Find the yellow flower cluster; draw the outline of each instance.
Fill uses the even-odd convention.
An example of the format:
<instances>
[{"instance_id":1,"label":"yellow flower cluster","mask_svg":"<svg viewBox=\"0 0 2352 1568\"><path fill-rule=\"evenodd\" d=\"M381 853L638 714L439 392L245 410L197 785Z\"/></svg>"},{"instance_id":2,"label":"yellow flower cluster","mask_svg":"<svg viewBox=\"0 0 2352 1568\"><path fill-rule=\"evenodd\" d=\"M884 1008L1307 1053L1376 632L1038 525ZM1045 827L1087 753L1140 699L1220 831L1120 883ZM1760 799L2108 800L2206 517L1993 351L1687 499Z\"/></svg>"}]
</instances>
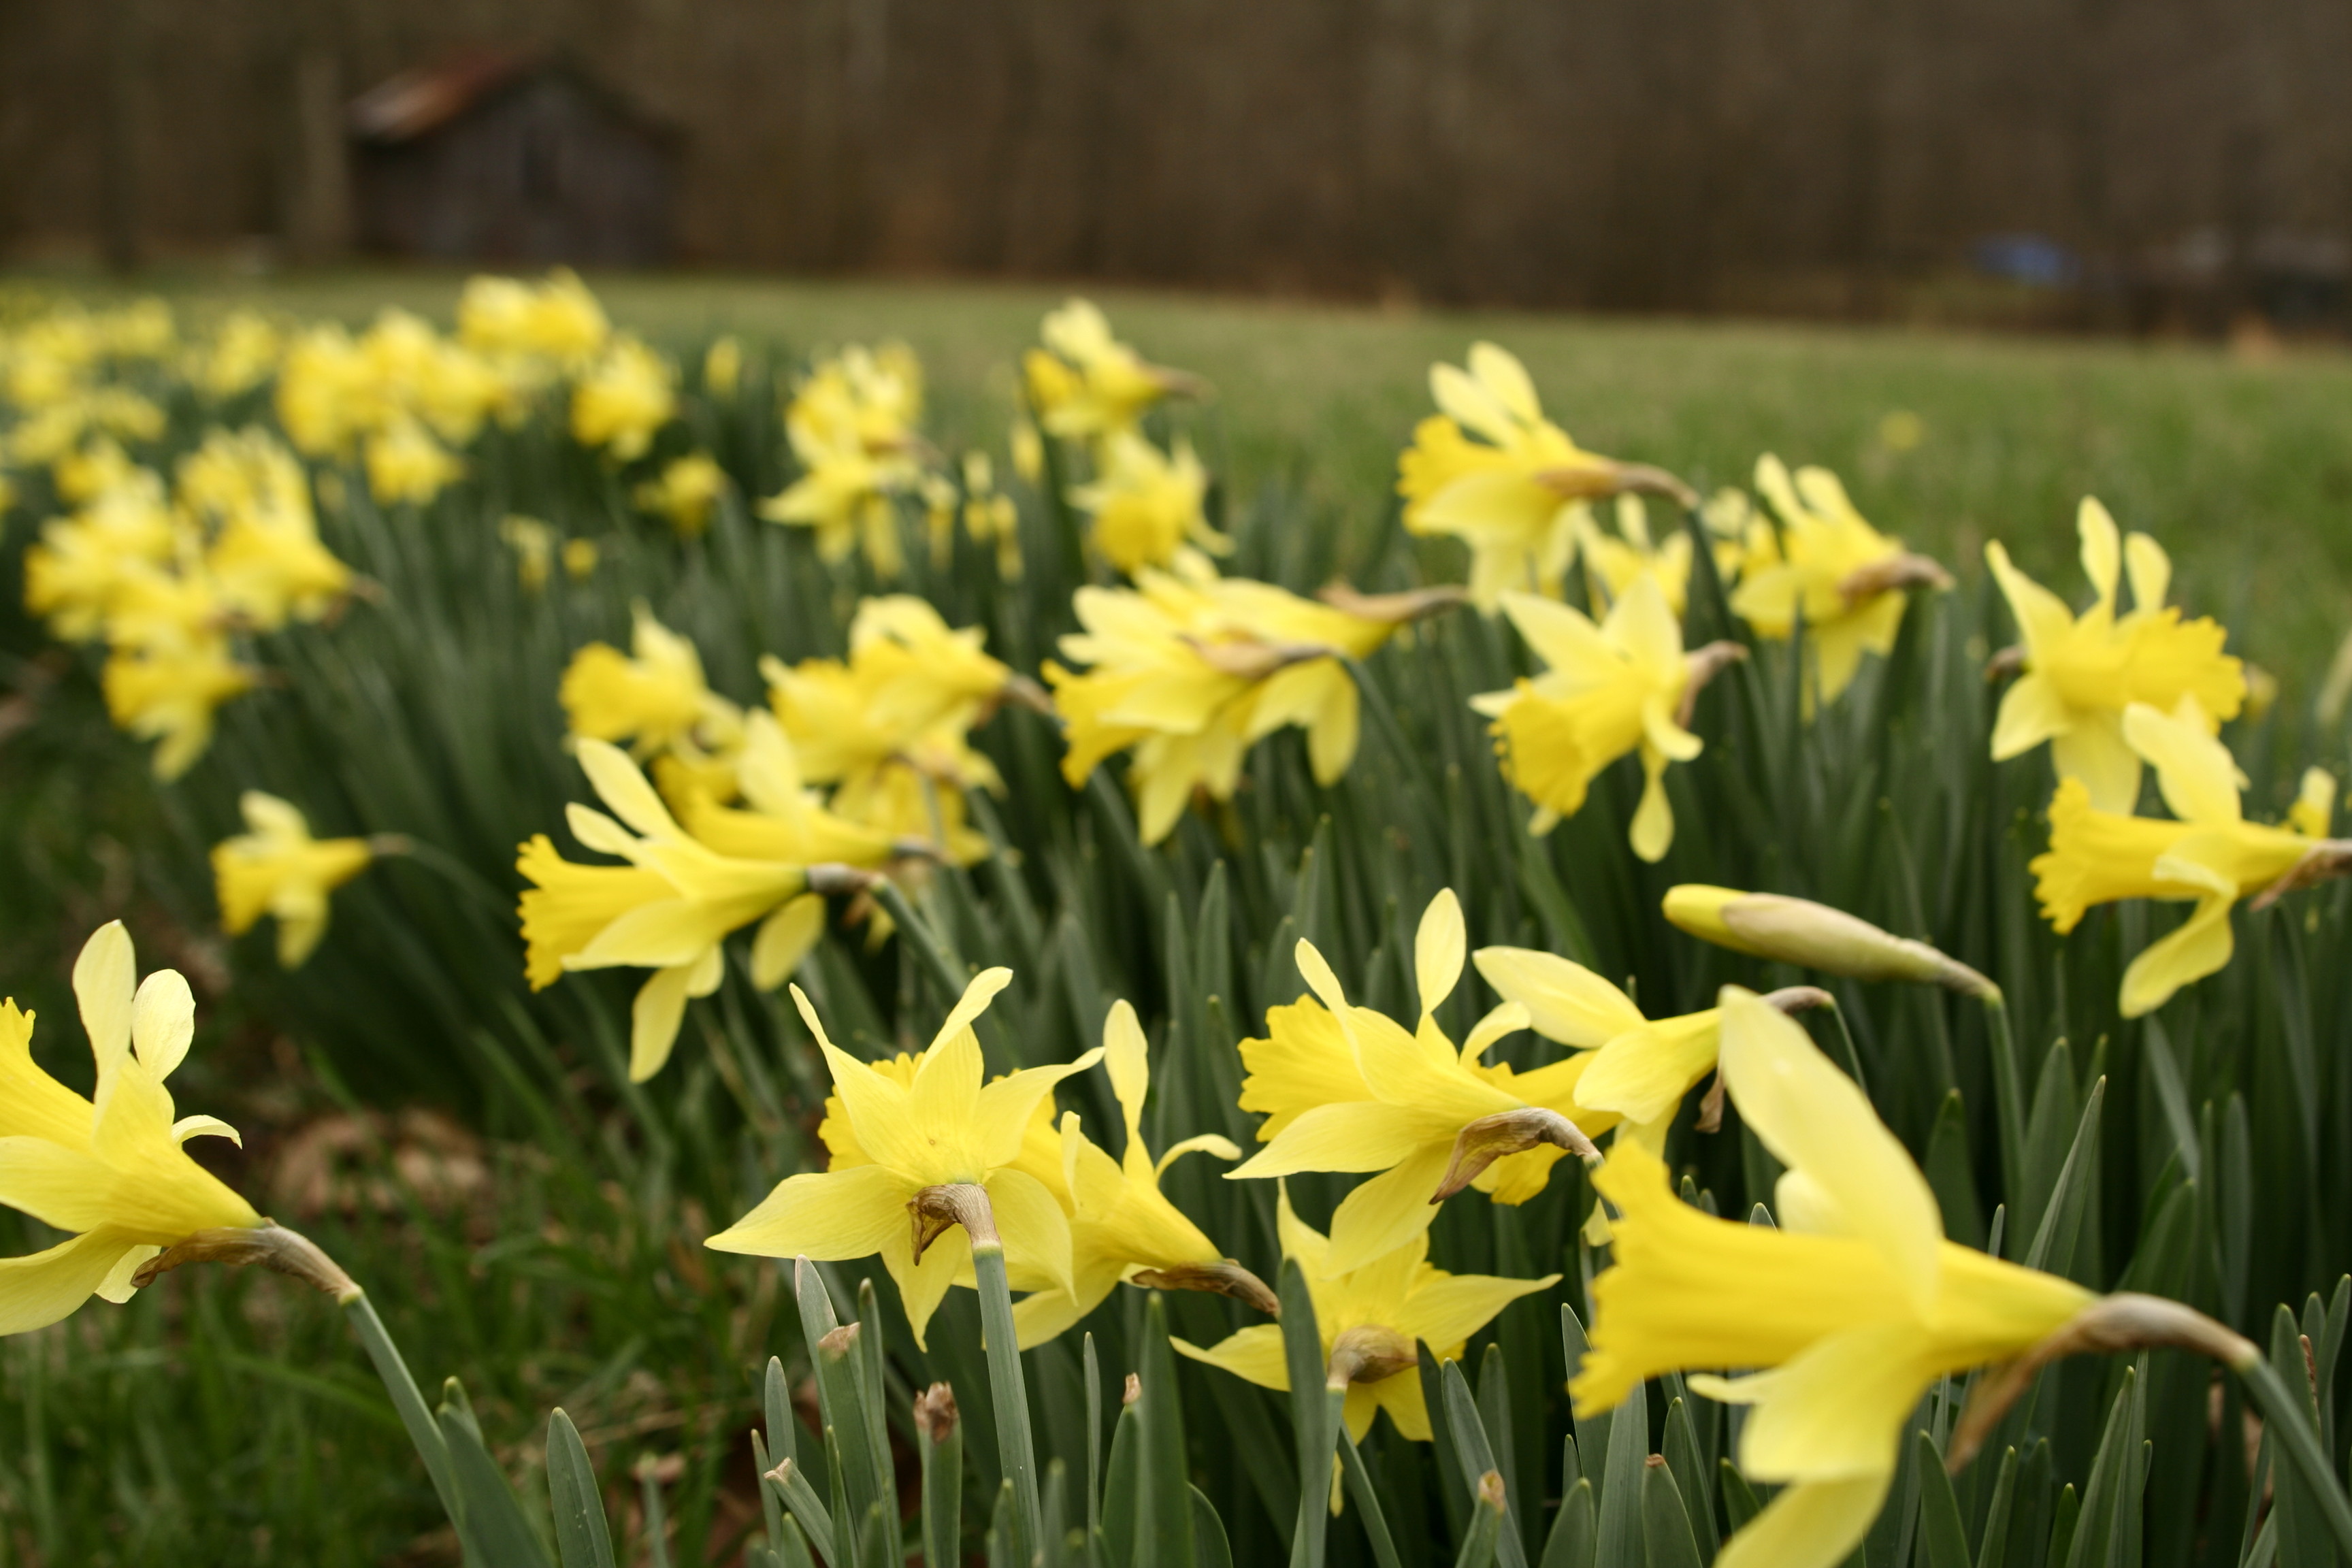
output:
<instances>
[{"instance_id":1,"label":"yellow flower cluster","mask_svg":"<svg viewBox=\"0 0 2352 1568\"><path fill-rule=\"evenodd\" d=\"M89 311L70 304L45 311L13 328L0 329L0 400L16 417L0 450L0 472L13 465L51 466L97 438L135 442L152 441L161 436L167 422L162 405L135 384L180 353L183 344L173 314L162 301L150 300L109 311Z\"/></svg>"},{"instance_id":2,"label":"yellow flower cluster","mask_svg":"<svg viewBox=\"0 0 2352 1568\"><path fill-rule=\"evenodd\" d=\"M987 839L968 826L966 788L1002 788L992 764L970 744L970 731L1005 697L1012 672L983 651L979 631L950 629L927 602L902 596L866 600L853 620L847 659L763 660L773 710L745 710L709 689L696 649L638 606L631 654L597 642L579 650L559 690L583 770L612 816L574 805L567 821L581 845L627 863L613 866L568 862L543 834L522 845L518 867L531 885L520 904L530 984L542 989L568 971L617 966L652 969L634 1008L630 1074L640 1080L658 1071L672 1049L688 998L711 994L723 977L722 939L757 921L751 957L754 984L772 989L795 970L824 931L824 891L861 889L865 873L912 858L970 862L987 853ZM625 741L654 763L667 805L617 742Z\"/></svg>"},{"instance_id":3,"label":"yellow flower cluster","mask_svg":"<svg viewBox=\"0 0 2352 1568\"><path fill-rule=\"evenodd\" d=\"M924 473L918 428L923 409L924 384L920 363L904 344L891 343L873 351L856 345L818 363L798 387L784 412L785 433L803 473L787 489L760 503L760 514L770 521L814 530L819 554L828 563L839 563L861 548L877 578L896 580L906 569L895 498L919 491Z\"/></svg>"}]
</instances>

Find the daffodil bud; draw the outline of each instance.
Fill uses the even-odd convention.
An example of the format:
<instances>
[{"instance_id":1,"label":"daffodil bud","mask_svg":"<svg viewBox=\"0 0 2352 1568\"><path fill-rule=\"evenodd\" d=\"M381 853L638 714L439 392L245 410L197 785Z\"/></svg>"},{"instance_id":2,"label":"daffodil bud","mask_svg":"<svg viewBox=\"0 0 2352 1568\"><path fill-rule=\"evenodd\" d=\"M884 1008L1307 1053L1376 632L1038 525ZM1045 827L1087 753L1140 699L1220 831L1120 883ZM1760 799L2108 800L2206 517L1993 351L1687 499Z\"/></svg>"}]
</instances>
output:
<instances>
[{"instance_id":1,"label":"daffodil bud","mask_svg":"<svg viewBox=\"0 0 2352 1568\"><path fill-rule=\"evenodd\" d=\"M1671 889L1663 901L1666 918L1685 931L1737 952L1859 980L1933 984L1983 1000L1999 997L1998 986L1981 973L1923 942L1896 936L1853 915L1808 900L1686 883Z\"/></svg>"}]
</instances>

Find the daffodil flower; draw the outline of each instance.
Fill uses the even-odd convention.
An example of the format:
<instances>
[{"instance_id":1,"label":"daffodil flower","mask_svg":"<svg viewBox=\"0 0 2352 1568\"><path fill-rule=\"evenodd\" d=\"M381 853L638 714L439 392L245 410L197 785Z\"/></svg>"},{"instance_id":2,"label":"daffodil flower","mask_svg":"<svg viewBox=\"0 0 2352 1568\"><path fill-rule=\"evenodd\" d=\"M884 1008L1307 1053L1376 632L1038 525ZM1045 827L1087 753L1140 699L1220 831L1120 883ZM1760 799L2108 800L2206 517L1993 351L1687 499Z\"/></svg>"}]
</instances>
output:
<instances>
[{"instance_id":1,"label":"daffodil flower","mask_svg":"<svg viewBox=\"0 0 2352 1568\"><path fill-rule=\"evenodd\" d=\"M796 985L792 994L825 1058L857 1152L854 1161L836 1153L828 1171L789 1176L745 1216L705 1243L714 1249L776 1258L844 1261L878 1253L896 1284L919 1348L929 1322L950 1285L972 1278L969 1236L951 1229L919 1248L914 1203L928 1188L969 1185L985 1190L1009 1268L1042 1278L1062 1290L1073 1290L1070 1226L1062 1205L1044 1183L1016 1167L1034 1110L1057 1082L1101 1059L1099 1047L1068 1064L1024 1069L983 1085L983 1058L971 1025L1013 976L1001 966L976 974L925 1051L897 1073L851 1057L834 1047L814 1008Z\"/></svg>"},{"instance_id":2,"label":"daffodil flower","mask_svg":"<svg viewBox=\"0 0 2352 1568\"><path fill-rule=\"evenodd\" d=\"M803 784L792 746L772 714L756 710L746 715L743 747L733 762L734 779L749 809L721 805L708 789L696 785L679 791L678 817L696 838L719 853L741 858L804 864L835 863L858 867L879 867L898 853L900 843L883 829L835 814Z\"/></svg>"},{"instance_id":3,"label":"daffodil flower","mask_svg":"<svg viewBox=\"0 0 2352 1568\"><path fill-rule=\"evenodd\" d=\"M1853 682L1865 651L1885 656L1893 647L1911 586L1949 586L1949 576L1932 560L1906 552L1900 540L1878 532L1855 509L1836 475L1818 466L1800 468L1793 477L1777 457L1767 453L1757 461L1756 486L1780 520L1780 532L1769 551L1752 550L1729 605L1759 637L1786 642L1793 636L1801 616L1810 669L1803 691L1803 712L1810 718L1817 702L1833 701Z\"/></svg>"},{"instance_id":4,"label":"daffodil flower","mask_svg":"<svg viewBox=\"0 0 2352 1568\"><path fill-rule=\"evenodd\" d=\"M1269 1113L1257 1136L1267 1145L1227 1178L1267 1178L1305 1172L1380 1173L1349 1192L1335 1216L1331 1268L1344 1273L1424 1235L1442 1195L1473 1184L1502 1204L1522 1204L1544 1190L1553 1163L1571 1146L1591 1152L1590 1139L1619 1120L1579 1105L1575 1088L1592 1059L1583 1052L1525 1073L1481 1059L1489 1047L1529 1023L1528 1008L1507 1001L1478 1021L1457 1051L1433 1016L1458 983L1467 944L1459 902L1448 889L1431 901L1416 931L1415 971L1423 1014L1412 1032L1372 1009L1352 1006L1318 949L1301 940L1296 962L1317 998L1267 1010L1268 1038L1244 1040L1242 1109Z\"/></svg>"},{"instance_id":5,"label":"daffodil flower","mask_svg":"<svg viewBox=\"0 0 2352 1568\"><path fill-rule=\"evenodd\" d=\"M1341 1417L1351 1438L1360 1443L1382 1409L1401 1436L1425 1443L1433 1435L1417 1369L1416 1343L1425 1343L1439 1363L1461 1359L1468 1339L1514 1300L1552 1288L1559 1275L1528 1279L1450 1273L1428 1263L1426 1234L1416 1234L1394 1247L1380 1247L1351 1230L1360 1221L1344 1212L1335 1215L1328 1237L1302 1222L1294 1212L1285 1186L1278 1200L1277 1225L1284 1257L1299 1264L1313 1302L1321 1345L1332 1382L1347 1386ZM1281 1326L1256 1323L1204 1350L1178 1338L1171 1342L1178 1352L1266 1388L1286 1393L1290 1382Z\"/></svg>"},{"instance_id":6,"label":"daffodil flower","mask_svg":"<svg viewBox=\"0 0 2352 1568\"><path fill-rule=\"evenodd\" d=\"M225 933L240 936L267 913L278 921L278 961L286 970L299 967L315 949L328 928L330 893L362 872L387 841L356 837L320 840L312 837L303 814L289 801L250 789L240 795L239 807L249 831L221 841L210 853Z\"/></svg>"},{"instance_id":7,"label":"daffodil flower","mask_svg":"<svg viewBox=\"0 0 2352 1568\"><path fill-rule=\"evenodd\" d=\"M1131 431L1141 415L1172 392L1198 390L1196 378L1146 363L1135 350L1116 339L1105 314L1088 300L1074 298L1045 317L1040 332L1045 347L1029 351L1023 363L1028 398L1045 431L1061 438L1105 441Z\"/></svg>"},{"instance_id":8,"label":"daffodil flower","mask_svg":"<svg viewBox=\"0 0 2352 1568\"><path fill-rule=\"evenodd\" d=\"M167 782L181 776L206 750L214 733L215 711L221 704L252 689L254 671L236 661L225 637L211 635L163 641L152 646L117 648L101 670L101 689L113 723L137 738L158 741L151 763L156 778Z\"/></svg>"},{"instance_id":9,"label":"daffodil flower","mask_svg":"<svg viewBox=\"0 0 2352 1568\"><path fill-rule=\"evenodd\" d=\"M1679 480L1657 468L1622 463L1582 449L1543 415L1532 380L1517 358L1491 342L1477 342L1469 351L1467 371L1443 363L1431 367L1431 392L1442 413L1423 420L1399 464L1398 493L1406 500L1402 521L1410 532L1461 538L1472 551L1469 595L1483 613L1492 614L1506 591L1517 590L1557 597L1576 550L1577 502L1635 491L1666 495L1687 507L1696 500Z\"/></svg>"},{"instance_id":10,"label":"daffodil flower","mask_svg":"<svg viewBox=\"0 0 2352 1568\"><path fill-rule=\"evenodd\" d=\"M754 983L770 989L788 977L823 932L824 899L810 890L805 865L723 856L686 834L631 759L607 742L583 739L577 749L581 764L613 816L576 804L568 807L568 824L582 845L627 862L620 867L576 864L563 859L543 834L520 847L518 868L534 884L521 895L520 909L531 988L542 989L570 971L621 966L652 969L633 1005L629 1073L635 1082L657 1073L671 1053L688 998L710 995L724 975L722 940L736 929L759 921L751 956Z\"/></svg>"},{"instance_id":11,"label":"daffodil flower","mask_svg":"<svg viewBox=\"0 0 2352 1568\"><path fill-rule=\"evenodd\" d=\"M740 738L741 713L735 705L709 690L695 644L662 625L640 600L634 607L630 655L601 641L586 644L575 653L562 676L557 695L573 736L614 742L628 742L639 760L681 745L690 752L731 750Z\"/></svg>"},{"instance_id":12,"label":"daffodil flower","mask_svg":"<svg viewBox=\"0 0 2352 1568\"><path fill-rule=\"evenodd\" d=\"M2063 1279L2008 1264L1944 1240L1937 1204L1925 1178L1853 1082L1832 1067L1798 1026L1749 993L1728 986L1722 995L1721 1068L1742 1119L1784 1167L1774 1205L1780 1229L1713 1218L1675 1196L1664 1163L1640 1142L1619 1141L1595 1184L1615 1210L1612 1266L1594 1280L1591 1346L1570 1388L1579 1415L1610 1411L1649 1379L1675 1370L1759 1369L1741 1379L1694 1374L1689 1385L1709 1398L1754 1406L1741 1432L1738 1460L1744 1473L1783 1489L1716 1559L1722 1568L1824 1568L1845 1560L1882 1508L1896 1465L1904 1424L1936 1379L2026 1353L2095 1304L2092 1293Z\"/></svg>"},{"instance_id":13,"label":"daffodil flower","mask_svg":"<svg viewBox=\"0 0 2352 1568\"><path fill-rule=\"evenodd\" d=\"M1145 567L1172 567L1181 552L1195 551L1221 556L1231 552L1233 541L1210 527L1202 509L1209 477L1187 440L1179 439L1171 453L1164 454L1137 433L1120 430L1105 440L1097 479L1070 491L1071 503L1093 520L1088 537L1093 547L1118 571L1131 576Z\"/></svg>"},{"instance_id":14,"label":"daffodil flower","mask_svg":"<svg viewBox=\"0 0 2352 1568\"><path fill-rule=\"evenodd\" d=\"M1405 622L1453 602L1444 593L1369 597L1328 591L1326 604L1303 599L1274 585L1240 579L1197 579L1146 570L1131 589L1080 588L1074 603L1083 631L1062 638L1059 651L1082 671L1048 661L1044 670L1066 736L1064 777L1078 788L1108 757L1133 749L1128 774L1138 797L1139 833L1144 844L1156 844L1171 833L1196 788L1217 801L1232 797L1247 748L1278 729L1296 724L1306 731L1310 768L1318 784L1334 784L1351 763L1360 734L1358 692L1344 660L1369 657Z\"/></svg>"},{"instance_id":15,"label":"daffodil flower","mask_svg":"<svg viewBox=\"0 0 2352 1568\"><path fill-rule=\"evenodd\" d=\"M2022 672L2002 698L1990 745L1993 761L2010 760L2049 740L2057 775L2082 779L2095 808L2126 815L2137 807L2142 763L2123 734L2122 713L2134 701L2172 712L2183 696L2194 696L2210 725L2236 717L2248 692L2243 665L2222 652L2227 631L2209 617L2183 624L2179 608L2164 605L2171 565L2163 550L2145 532L2123 537L2101 503L2085 497L2078 519L2082 564L2098 596L2078 617L2056 595L2015 568L2000 541L1987 543L1986 559L2017 620L2023 641ZM2118 575L2128 575L2135 605L2130 614L2118 614Z\"/></svg>"},{"instance_id":16,"label":"daffodil flower","mask_svg":"<svg viewBox=\"0 0 2352 1568\"><path fill-rule=\"evenodd\" d=\"M2309 865L2338 875L2347 863L2347 847L2325 838L2336 781L2322 769L2308 770L2288 826L2273 826L2244 821L2240 795L2245 781L2191 694L2169 715L2144 704L2127 706L2121 721L2126 742L2156 771L2160 794L2177 820L2140 817L2100 810L2081 778L2063 778L2051 804L2051 848L2030 863L2043 913L2060 934L2069 933L2094 905L2131 898L2196 900L2187 919L2133 959L2122 980L2119 1006L2125 1017L2138 1017L2162 1005L2181 987L2223 969L2234 952L2230 912L2239 899L2286 886Z\"/></svg>"},{"instance_id":17,"label":"daffodil flower","mask_svg":"<svg viewBox=\"0 0 2352 1568\"><path fill-rule=\"evenodd\" d=\"M665 358L635 337L617 337L575 385L571 408L572 435L582 446L604 449L613 459L626 463L645 455L655 435L677 412L676 371Z\"/></svg>"},{"instance_id":18,"label":"daffodil flower","mask_svg":"<svg viewBox=\"0 0 2352 1568\"><path fill-rule=\"evenodd\" d=\"M194 1033L194 999L182 975L165 969L137 982L132 944L119 921L94 932L76 962L72 984L98 1067L94 1099L87 1100L55 1080L34 1062L30 1047L34 1019L9 1001L0 1002L0 1200L72 1237L28 1257L0 1259L0 1333L25 1332L64 1319L95 1293L117 1303L130 1299L140 1266L203 1231L261 1227L268 1223L242 1198L189 1157L182 1145L192 1136L237 1136L226 1122L203 1115L178 1118L164 1080L186 1056Z\"/></svg>"},{"instance_id":19,"label":"daffodil flower","mask_svg":"<svg viewBox=\"0 0 2352 1568\"><path fill-rule=\"evenodd\" d=\"M1637 578L1654 579L1671 613L1678 618L1685 613L1692 560L1692 544L1690 533L1677 528L1661 544L1653 542L1642 497L1624 493L1615 500L1616 530L1613 533L1601 529L1589 504L1580 505L1572 519L1578 547L1601 597L1594 613L1601 613L1627 592Z\"/></svg>"},{"instance_id":20,"label":"daffodil flower","mask_svg":"<svg viewBox=\"0 0 2352 1568\"><path fill-rule=\"evenodd\" d=\"M1673 842L1673 816L1663 782L1668 762L1691 760L1704 746L1686 728L1687 708L1697 687L1741 652L1735 644L1718 643L1685 654L1680 626L1654 576L1633 578L1598 626L1577 610L1529 594L1502 595L1503 607L1547 669L1510 689L1473 697L1471 706L1492 721L1505 777L1537 805L1529 830L1541 834L1582 807L1592 778L1617 758L1638 752L1645 775L1644 794L1631 824L1630 838L1636 856L1654 863Z\"/></svg>"},{"instance_id":21,"label":"daffodil flower","mask_svg":"<svg viewBox=\"0 0 2352 1568\"><path fill-rule=\"evenodd\" d=\"M112 480L72 515L44 522L38 541L24 552L25 608L47 620L56 636L74 642L97 637L128 588L141 578L171 567L181 536L166 500L161 476L139 468Z\"/></svg>"},{"instance_id":22,"label":"daffodil flower","mask_svg":"<svg viewBox=\"0 0 2352 1568\"><path fill-rule=\"evenodd\" d=\"M353 574L320 542L307 477L293 455L266 432L255 427L238 435L217 430L179 467L178 492L182 504L211 519L217 530L204 552L204 571L216 585L224 606L260 631L276 630L293 619L317 621L352 589Z\"/></svg>"},{"instance_id":23,"label":"daffodil flower","mask_svg":"<svg viewBox=\"0 0 2352 1568\"><path fill-rule=\"evenodd\" d=\"M855 347L817 365L795 394L784 415L787 437L803 470L803 477L758 509L768 521L813 528L821 558L837 563L861 544L877 577L893 581L905 570L892 497L916 489L922 472L913 455L919 440L914 427L922 405L920 365L902 345L874 351Z\"/></svg>"},{"instance_id":24,"label":"daffodil flower","mask_svg":"<svg viewBox=\"0 0 2352 1568\"><path fill-rule=\"evenodd\" d=\"M665 518L681 539L694 539L705 532L719 499L727 493L728 480L724 470L708 453L695 452L674 459L664 466L656 479L638 484L631 493L636 507Z\"/></svg>"},{"instance_id":25,"label":"daffodil flower","mask_svg":"<svg viewBox=\"0 0 2352 1568\"><path fill-rule=\"evenodd\" d=\"M1272 1311L1275 1300L1264 1284L1234 1263L1160 1191L1160 1181L1174 1160L1194 1151L1237 1161L1242 1152L1223 1136L1200 1135L1176 1142L1154 1161L1142 1135L1141 1118L1150 1082L1145 1037L1132 1007L1123 1000L1114 1004L1105 1025L1103 1057L1126 1125L1122 1156L1115 1160L1087 1136L1075 1111L1063 1114L1058 1131L1065 1188L1072 1206L1072 1269L1069 1288L1049 1287L1025 1297L1013 1310L1024 1350L1053 1339L1094 1310L1123 1279L1161 1288L1207 1289L1232 1293Z\"/></svg>"}]
</instances>

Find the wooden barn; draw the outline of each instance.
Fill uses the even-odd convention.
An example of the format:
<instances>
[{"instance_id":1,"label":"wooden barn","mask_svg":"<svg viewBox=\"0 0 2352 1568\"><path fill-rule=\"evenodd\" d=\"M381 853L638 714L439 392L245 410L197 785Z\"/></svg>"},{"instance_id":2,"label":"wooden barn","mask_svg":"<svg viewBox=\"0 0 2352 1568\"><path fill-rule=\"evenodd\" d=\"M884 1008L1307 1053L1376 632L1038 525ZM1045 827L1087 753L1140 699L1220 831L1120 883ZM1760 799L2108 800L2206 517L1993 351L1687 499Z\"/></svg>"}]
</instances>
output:
<instances>
[{"instance_id":1,"label":"wooden barn","mask_svg":"<svg viewBox=\"0 0 2352 1568\"><path fill-rule=\"evenodd\" d=\"M354 144L352 199L358 242L369 251L425 259L502 264L650 265L669 259L677 173L677 139L673 132L554 54L478 54L391 78L349 104L346 125Z\"/></svg>"}]
</instances>

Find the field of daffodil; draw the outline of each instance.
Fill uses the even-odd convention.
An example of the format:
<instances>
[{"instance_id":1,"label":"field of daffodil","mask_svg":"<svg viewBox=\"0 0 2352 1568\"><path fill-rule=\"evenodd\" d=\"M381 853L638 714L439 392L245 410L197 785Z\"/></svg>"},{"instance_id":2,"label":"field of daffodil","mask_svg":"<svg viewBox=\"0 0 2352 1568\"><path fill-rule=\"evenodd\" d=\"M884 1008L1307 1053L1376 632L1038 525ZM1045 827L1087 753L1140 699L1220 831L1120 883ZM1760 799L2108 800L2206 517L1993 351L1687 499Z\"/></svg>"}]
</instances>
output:
<instances>
[{"instance_id":1,"label":"field of daffodil","mask_svg":"<svg viewBox=\"0 0 2352 1568\"><path fill-rule=\"evenodd\" d=\"M2037 579L1998 537L1959 560L1801 451L1756 453L1733 485L1694 486L1683 454L1581 447L1507 345L1465 341L1399 441L1391 511L1346 526L1236 492L1216 390L1075 299L1046 313L985 430L950 439L918 355L895 341L792 355L755 336L640 338L567 273L467 282L447 326L392 308L358 328L264 312L22 299L0 311L0 639L17 671L0 758L63 782L87 822L144 814L135 852L89 831L152 911L58 934L72 976L41 1012L0 1005L0 1200L23 1216L0 1280L0 1562L929 1565L1973 1568L2331 1564L2352 1553L2342 1352L2352 1314L2352 1080L2343 721L2352 666L2264 673L2139 521L2079 497L2076 568ZM134 748L148 775L126 807L107 782Z\"/></svg>"}]
</instances>

